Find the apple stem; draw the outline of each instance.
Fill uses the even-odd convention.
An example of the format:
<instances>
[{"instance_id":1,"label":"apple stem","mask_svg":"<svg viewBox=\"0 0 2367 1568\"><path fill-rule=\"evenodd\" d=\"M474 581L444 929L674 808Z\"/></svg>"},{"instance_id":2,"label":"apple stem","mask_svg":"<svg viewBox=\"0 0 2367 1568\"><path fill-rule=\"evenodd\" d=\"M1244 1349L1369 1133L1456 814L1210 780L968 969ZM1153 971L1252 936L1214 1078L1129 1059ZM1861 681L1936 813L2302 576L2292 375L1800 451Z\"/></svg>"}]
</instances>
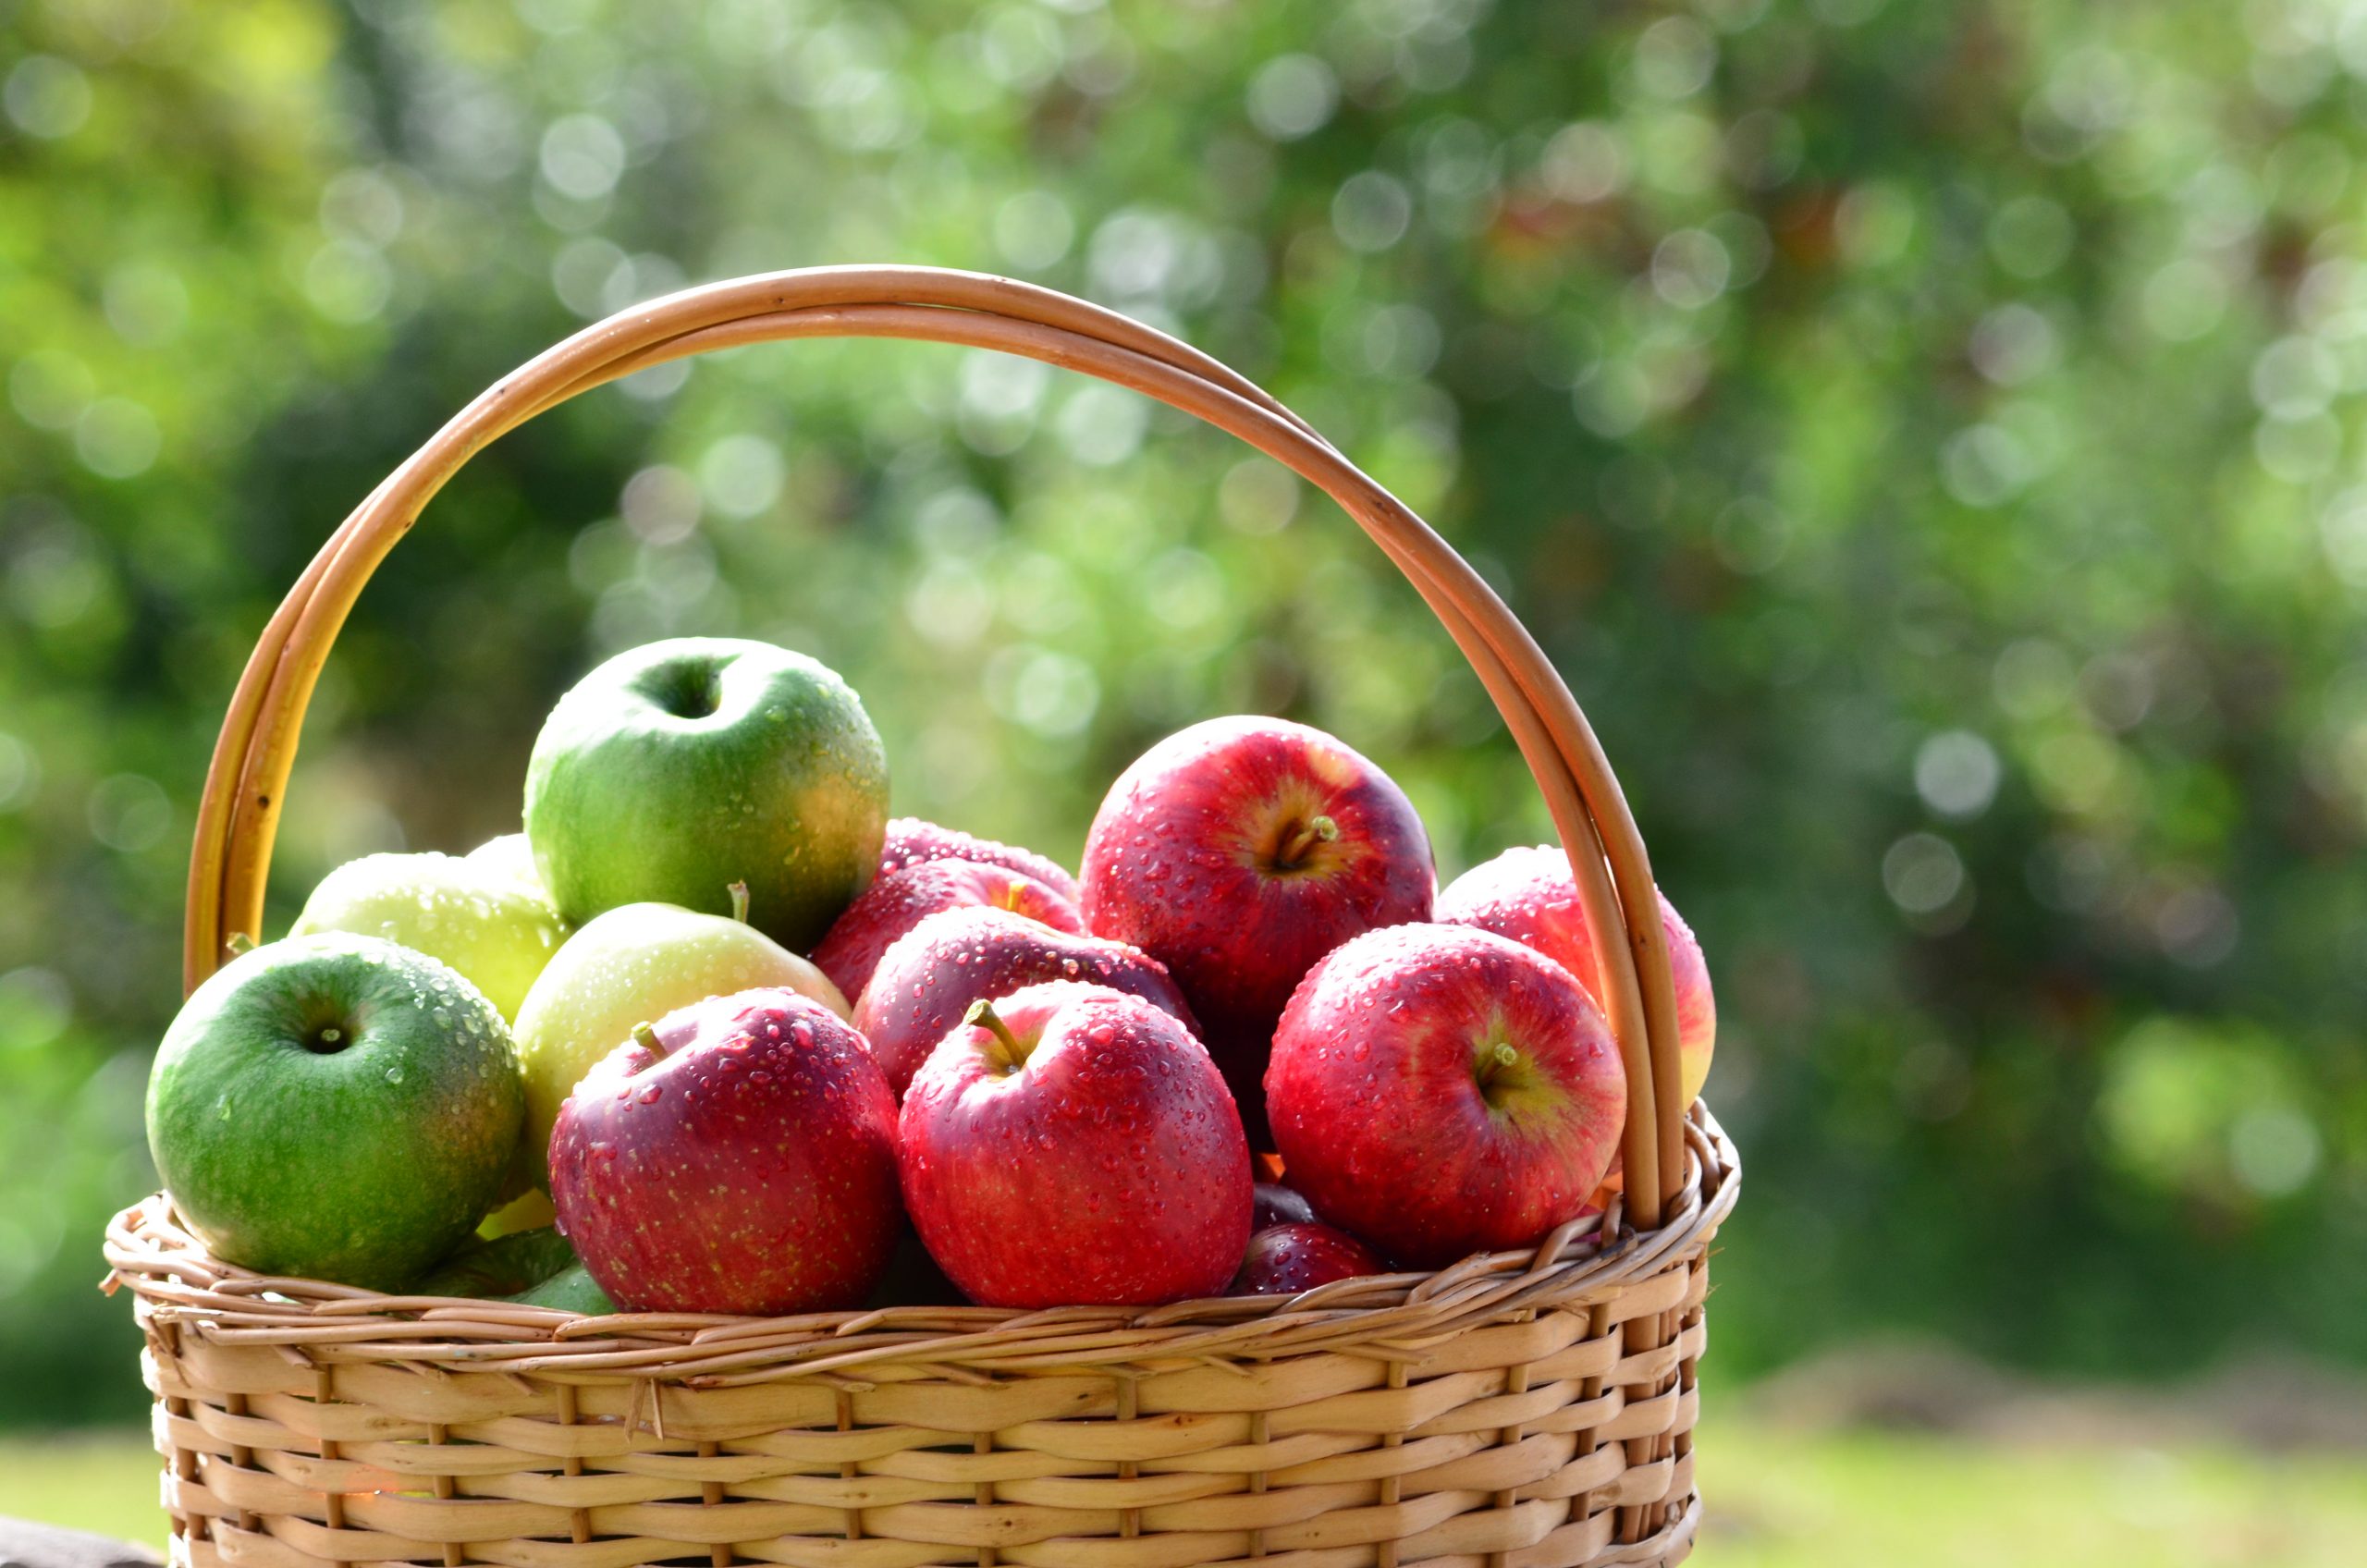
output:
<instances>
[{"instance_id":1,"label":"apple stem","mask_svg":"<svg viewBox=\"0 0 2367 1568\"><path fill-rule=\"evenodd\" d=\"M728 887L731 906L731 917L735 922L744 925L748 923L750 907L750 897L748 886L744 880L734 880Z\"/></svg>"},{"instance_id":2,"label":"apple stem","mask_svg":"<svg viewBox=\"0 0 2367 1568\"><path fill-rule=\"evenodd\" d=\"M1278 858L1281 864L1286 868L1297 866L1317 842L1333 842L1339 838L1339 828L1333 818L1327 815L1318 815L1300 826L1285 842Z\"/></svg>"},{"instance_id":3,"label":"apple stem","mask_svg":"<svg viewBox=\"0 0 2367 1568\"><path fill-rule=\"evenodd\" d=\"M256 938L251 934L241 931L233 931L227 936L224 942L225 949L232 957L240 956L254 949L258 945Z\"/></svg>"},{"instance_id":4,"label":"apple stem","mask_svg":"<svg viewBox=\"0 0 2367 1568\"><path fill-rule=\"evenodd\" d=\"M981 998L971 1003L963 1016L964 1024L986 1028L1008 1052L1012 1063L1015 1067L1024 1058L1025 1053L1008 1025L994 1011L988 998Z\"/></svg>"},{"instance_id":5,"label":"apple stem","mask_svg":"<svg viewBox=\"0 0 2367 1568\"><path fill-rule=\"evenodd\" d=\"M1478 1073L1479 1083L1483 1089L1490 1085L1500 1072L1515 1064L1520 1058L1517 1049L1508 1042L1498 1041L1481 1061Z\"/></svg>"},{"instance_id":6,"label":"apple stem","mask_svg":"<svg viewBox=\"0 0 2367 1568\"><path fill-rule=\"evenodd\" d=\"M663 1054L663 1047L651 1023L644 1021L634 1023L631 1032L632 1041L653 1051Z\"/></svg>"}]
</instances>

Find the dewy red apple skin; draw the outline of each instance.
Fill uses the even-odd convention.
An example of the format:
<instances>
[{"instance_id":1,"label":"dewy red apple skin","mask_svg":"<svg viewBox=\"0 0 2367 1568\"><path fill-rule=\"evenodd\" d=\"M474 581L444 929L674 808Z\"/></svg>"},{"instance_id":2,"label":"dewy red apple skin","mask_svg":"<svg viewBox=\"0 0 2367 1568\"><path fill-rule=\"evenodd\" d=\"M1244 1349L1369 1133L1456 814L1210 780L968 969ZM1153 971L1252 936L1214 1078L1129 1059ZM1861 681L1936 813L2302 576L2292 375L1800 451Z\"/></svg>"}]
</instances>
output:
<instances>
[{"instance_id":1,"label":"dewy red apple skin","mask_svg":"<svg viewBox=\"0 0 2367 1568\"><path fill-rule=\"evenodd\" d=\"M1046 884L1073 903L1080 895L1075 876L1049 857L1026 848L985 839L919 817L892 818L887 825L879 868L880 875L926 861L955 859L1006 867Z\"/></svg>"},{"instance_id":2,"label":"dewy red apple skin","mask_svg":"<svg viewBox=\"0 0 2367 1568\"><path fill-rule=\"evenodd\" d=\"M810 956L852 1003L857 1001L887 949L929 914L953 908L987 907L1010 910L1064 932L1080 933L1085 929L1075 906L1056 889L1024 873L1004 866L951 859L917 862L883 874L839 916Z\"/></svg>"},{"instance_id":3,"label":"dewy red apple skin","mask_svg":"<svg viewBox=\"0 0 2367 1568\"><path fill-rule=\"evenodd\" d=\"M1076 1304L1154 1305L1222 1292L1235 1273L1248 1238L1252 1205L1250 1158L1237 1112L1208 1052L1176 1020L1139 997L1062 980L1026 987L993 1003L945 1038L914 1079L900 1113L899 1151L905 1199L918 1234L949 1278L978 1304L1025 1308Z\"/></svg>"},{"instance_id":4,"label":"dewy red apple skin","mask_svg":"<svg viewBox=\"0 0 2367 1568\"><path fill-rule=\"evenodd\" d=\"M1371 929L1429 918L1436 879L1427 836L1410 801L1379 768L1337 739L1304 725L1261 717L1233 717L1193 725L1151 747L1111 788L1096 816L1084 854L1082 907L1088 931L1141 948L1168 966L1195 1011L1256 1146L1268 1147L1262 1081L1274 1026L1301 977L1340 942Z\"/></svg>"},{"instance_id":5,"label":"dewy red apple skin","mask_svg":"<svg viewBox=\"0 0 2367 1568\"><path fill-rule=\"evenodd\" d=\"M1059 931L1014 912L971 906L930 914L887 949L865 988L852 1022L869 1043L900 1100L914 1073L976 998L1003 997L1030 984L1061 978L1097 984L1142 997L1180 1020L1196 1035L1197 1027L1188 1005L1162 965L1134 947Z\"/></svg>"},{"instance_id":6,"label":"dewy red apple skin","mask_svg":"<svg viewBox=\"0 0 2367 1568\"><path fill-rule=\"evenodd\" d=\"M762 989L711 998L671 1013L597 1064L561 1109L550 1147L553 1197L561 1228L599 1285L623 1308L767 1316L851 1308L860 1304L884 1272L901 1227L894 1145L895 1107L883 1074L857 1033L819 1004L788 990Z\"/></svg>"},{"instance_id":7,"label":"dewy red apple skin","mask_svg":"<svg viewBox=\"0 0 2367 1568\"><path fill-rule=\"evenodd\" d=\"M1229 1295L1282 1294L1294 1295L1337 1280L1383 1273L1386 1266L1361 1241L1333 1227L1310 1221L1270 1226L1253 1234Z\"/></svg>"},{"instance_id":8,"label":"dewy red apple skin","mask_svg":"<svg viewBox=\"0 0 2367 1568\"><path fill-rule=\"evenodd\" d=\"M1566 854L1559 846L1515 847L1467 871L1438 894L1434 917L1439 923L1468 925L1510 937L1563 964L1600 1007L1596 949ZM1663 893L1657 900L1669 949L1678 1025L1682 1092L1687 1105L1700 1093L1709 1072L1715 1042L1716 1011L1708 968L1699 942Z\"/></svg>"},{"instance_id":9,"label":"dewy red apple skin","mask_svg":"<svg viewBox=\"0 0 2367 1568\"><path fill-rule=\"evenodd\" d=\"M1437 1268L1472 1253L1527 1247L1585 1208L1617 1150L1627 1101L1620 1059L1603 1017L1563 968L1516 942L1466 927L1417 924L1368 933L1342 946L1313 971L1294 996L1278 1031L1266 1084L1275 1134L1291 1182L1326 1221L1353 1232L1401 1268Z\"/></svg>"}]
</instances>

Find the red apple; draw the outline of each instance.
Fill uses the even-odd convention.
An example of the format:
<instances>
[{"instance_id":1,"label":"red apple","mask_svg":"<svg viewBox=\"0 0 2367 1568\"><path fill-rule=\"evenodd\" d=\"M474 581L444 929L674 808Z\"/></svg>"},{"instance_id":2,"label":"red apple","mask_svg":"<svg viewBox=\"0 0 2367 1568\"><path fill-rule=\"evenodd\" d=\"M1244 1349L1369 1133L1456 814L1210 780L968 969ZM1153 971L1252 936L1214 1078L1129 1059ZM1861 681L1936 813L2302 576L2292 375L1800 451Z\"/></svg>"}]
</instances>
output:
<instances>
[{"instance_id":1,"label":"red apple","mask_svg":"<svg viewBox=\"0 0 2367 1568\"><path fill-rule=\"evenodd\" d=\"M1381 771L1343 743L1315 729L1273 718L1236 716L1195 725L1153 746L1116 781L1098 811L1085 848L1082 908L1090 932L1137 946L1167 965L1201 1021L1203 1036L1233 1090L1253 1139L1267 1147L1262 1080L1274 1026L1298 981L1327 951L1369 929L1429 919L1435 883L1430 851L1422 825L1406 797Z\"/></svg>"},{"instance_id":2,"label":"red apple","mask_svg":"<svg viewBox=\"0 0 2367 1568\"><path fill-rule=\"evenodd\" d=\"M884 1273L901 1231L893 1096L860 1035L820 1004L787 989L763 988L707 999L670 1013L596 1064L560 1108L549 1147L557 1222L602 1289L623 1308L767 1316L854 1307Z\"/></svg>"},{"instance_id":3,"label":"red apple","mask_svg":"<svg viewBox=\"0 0 2367 1568\"><path fill-rule=\"evenodd\" d=\"M914 1074L975 999L1000 998L1029 984L1063 979L1099 985L1141 997L1196 1030L1189 1007L1161 964L1135 948L1086 936L1069 934L1001 908L972 907L930 913L886 950L865 988L852 1018L900 1099Z\"/></svg>"},{"instance_id":4,"label":"red apple","mask_svg":"<svg viewBox=\"0 0 2367 1568\"><path fill-rule=\"evenodd\" d=\"M1438 895L1435 920L1491 931L1536 949L1565 967L1600 1006L1596 949L1567 857L1559 846L1515 847L1462 875ZM1678 1028L1682 1096L1687 1107L1699 1094L1710 1070L1716 1032L1715 1004L1707 966L1698 939L1663 894L1658 902L1670 952Z\"/></svg>"},{"instance_id":5,"label":"red apple","mask_svg":"<svg viewBox=\"0 0 2367 1568\"><path fill-rule=\"evenodd\" d=\"M1069 934L1081 934L1084 928L1075 906L1052 888L1023 873L1000 866L953 859L917 862L879 876L837 919L810 957L851 1000L858 1000L873 971L889 948L931 913L964 907L991 907L1012 911Z\"/></svg>"},{"instance_id":6,"label":"red apple","mask_svg":"<svg viewBox=\"0 0 2367 1568\"><path fill-rule=\"evenodd\" d=\"M1029 1308L1078 1304L1154 1305L1221 1292L1233 1276L1248 1236L1252 1188L1248 1151L1237 1112L1208 1052L1181 1023L1145 999L1103 986L1060 981L1028 986L997 1001L973 1003L974 1021L949 1033L910 1084L899 1121L901 1177L919 1237L956 1286L979 1304Z\"/></svg>"},{"instance_id":7,"label":"red apple","mask_svg":"<svg viewBox=\"0 0 2367 1568\"><path fill-rule=\"evenodd\" d=\"M1080 894L1077 883L1068 871L1048 857L1023 847L1005 844L917 818L906 817L889 821L878 870L883 874L928 861L958 859L978 864L999 865L1029 876L1053 888L1073 903Z\"/></svg>"},{"instance_id":8,"label":"red apple","mask_svg":"<svg viewBox=\"0 0 2367 1568\"><path fill-rule=\"evenodd\" d=\"M1253 1241L1257 1233L1280 1225L1317 1223L1318 1218L1304 1195L1280 1182L1259 1182L1254 1187L1252 1226Z\"/></svg>"},{"instance_id":9,"label":"red apple","mask_svg":"<svg viewBox=\"0 0 2367 1568\"><path fill-rule=\"evenodd\" d=\"M1404 1266L1433 1268L1474 1252L1525 1248L1581 1210L1602 1180L1619 1143L1627 1098L1620 1059L1602 1014L1562 966L1507 938L1460 926L1418 924L1373 932L1348 941L1316 966L1294 994L1278 1029L1266 1084L1275 1136L1292 1181L1321 1215Z\"/></svg>"},{"instance_id":10,"label":"red apple","mask_svg":"<svg viewBox=\"0 0 2367 1568\"><path fill-rule=\"evenodd\" d=\"M1369 1249L1353 1237L1331 1226L1311 1222L1281 1224L1257 1231L1250 1239L1239 1270L1227 1293L1233 1295L1294 1295L1337 1280L1386 1272L1384 1265Z\"/></svg>"}]
</instances>

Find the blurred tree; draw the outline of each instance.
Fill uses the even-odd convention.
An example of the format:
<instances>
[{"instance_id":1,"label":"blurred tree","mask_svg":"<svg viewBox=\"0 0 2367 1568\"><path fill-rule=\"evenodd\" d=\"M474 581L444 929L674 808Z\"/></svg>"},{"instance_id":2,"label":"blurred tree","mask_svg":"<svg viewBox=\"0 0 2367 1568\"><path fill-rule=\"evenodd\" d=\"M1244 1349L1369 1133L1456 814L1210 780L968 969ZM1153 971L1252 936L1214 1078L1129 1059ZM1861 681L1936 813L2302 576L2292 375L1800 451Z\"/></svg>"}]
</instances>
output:
<instances>
[{"instance_id":1,"label":"blurred tree","mask_svg":"<svg viewBox=\"0 0 2367 1568\"><path fill-rule=\"evenodd\" d=\"M1721 1364L1740 1372L1885 1323L1932 1329L2022 1363L2140 1372L2207 1358L2241 1330L2356 1358L2367 1268L2367 886L2355 868L2367 811L2367 511L2357 395L2367 386L2367 236L2356 220L2367 138L2367 13L2329 0L2140 6L1738 0L1549 6L1425 0L836 4L834 0L174 5L168 0L22 0L0 11L0 1421L135 1414L127 1313L89 1292L104 1217L148 1185L137 1109L147 1052L176 1001L178 908L196 782L251 637L334 520L482 385L579 324L692 280L828 261L911 259L1035 277L1176 329L1268 384L1441 527L1506 591L1587 704L1719 979L1723 1037L1710 1096L1750 1158L1751 1196L1722 1255ZM1448 873L1548 827L1477 685L1374 553L1288 475L1129 395L988 356L869 343L760 349L651 372L561 410L478 459L373 584L316 699L276 869L276 921L338 860L394 844L456 849L514 826L522 760L547 702L602 652L671 631L747 632L809 648L858 683L890 741L900 807L1073 855L1105 780L1162 730L1220 710L1284 711L1339 730L1407 784Z\"/></svg>"}]
</instances>

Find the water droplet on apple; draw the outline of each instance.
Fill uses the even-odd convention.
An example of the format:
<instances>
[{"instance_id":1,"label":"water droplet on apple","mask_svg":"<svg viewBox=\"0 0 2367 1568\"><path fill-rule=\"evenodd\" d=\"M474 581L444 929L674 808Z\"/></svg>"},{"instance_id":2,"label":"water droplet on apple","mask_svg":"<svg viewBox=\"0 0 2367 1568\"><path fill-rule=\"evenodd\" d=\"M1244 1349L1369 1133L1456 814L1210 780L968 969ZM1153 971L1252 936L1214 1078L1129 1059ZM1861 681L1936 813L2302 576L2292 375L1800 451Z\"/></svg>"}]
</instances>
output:
<instances>
[{"instance_id":1,"label":"water droplet on apple","mask_svg":"<svg viewBox=\"0 0 2367 1568\"><path fill-rule=\"evenodd\" d=\"M391 1084L400 1084L404 1080L404 1072L401 1065L398 1064L386 1068L384 1074L386 1082Z\"/></svg>"}]
</instances>

